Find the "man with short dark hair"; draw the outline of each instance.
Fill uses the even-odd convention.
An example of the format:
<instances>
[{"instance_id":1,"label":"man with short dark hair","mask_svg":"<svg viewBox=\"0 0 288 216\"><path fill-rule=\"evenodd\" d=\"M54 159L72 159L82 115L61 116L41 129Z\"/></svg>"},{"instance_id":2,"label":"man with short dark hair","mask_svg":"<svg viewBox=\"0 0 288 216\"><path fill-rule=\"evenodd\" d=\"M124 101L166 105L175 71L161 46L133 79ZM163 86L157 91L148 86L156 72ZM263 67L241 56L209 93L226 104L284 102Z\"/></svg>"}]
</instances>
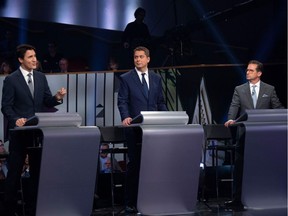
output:
<instances>
[{"instance_id":1,"label":"man with short dark hair","mask_svg":"<svg viewBox=\"0 0 288 216\"><path fill-rule=\"evenodd\" d=\"M228 120L225 124L226 127L233 125L238 117L245 114L247 109L283 109L284 107L281 103L276 93L274 86L265 83L260 80L263 70L263 64L256 60L251 60L248 64L246 71L246 76L247 82L235 88L231 104L228 113ZM233 185L234 190L233 193L233 200L225 203L226 207L231 208L238 209L242 209L243 207L241 199L242 193L243 160L244 152L245 128L239 126L238 130L237 135L239 139L236 147L235 160L234 176Z\"/></svg>"},{"instance_id":2,"label":"man with short dark hair","mask_svg":"<svg viewBox=\"0 0 288 216\"><path fill-rule=\"evenodd\" d=\"M120 86L118 94L118 108L120 112L122 123L125 126L129 126L133 118L140 114L141 111L167 111L167 110L162 91L161 77L153 71L148 69L148 64L150 61L150 51L145 47L140 46L134 49L134 62L135 68L132 70L120 76ZM128 148L128 154L129 162L127 166L126 185L126 212L132 213L137 211L136 207L138 190L139 173L140 163L141 147L138 143L137 132L137 128L129 127L125 129L126 140Z\"/></svg>"},{"instance_id":3,"label":"man with short dark hair","mask_svg":"<svg viewBox=\"0 0 288 216\"><path fill-rule=\"evenodd\" d=\"M2 96L2 105L1 110L4 116L8 121L8 129L13 129L16 127L20 127L24 126L28 118L33 117L35 113L44 111L45 107L53 107L57 105L62 104L64 96L66 95L66 89L62 88L53 96L51 93L45 74L36 70L37 60L35 47L28 44L23 44L18 46L16 52L20 67L11 74L6 77L3 83ZM5 191L5 203L6 215L13 215L16 209L17 185L19 184L22 170L26 154L26 147L30 145L33 137L25 136L11 130L9 132L9 168L7 177Z\"/></svg>"}]
</instances>

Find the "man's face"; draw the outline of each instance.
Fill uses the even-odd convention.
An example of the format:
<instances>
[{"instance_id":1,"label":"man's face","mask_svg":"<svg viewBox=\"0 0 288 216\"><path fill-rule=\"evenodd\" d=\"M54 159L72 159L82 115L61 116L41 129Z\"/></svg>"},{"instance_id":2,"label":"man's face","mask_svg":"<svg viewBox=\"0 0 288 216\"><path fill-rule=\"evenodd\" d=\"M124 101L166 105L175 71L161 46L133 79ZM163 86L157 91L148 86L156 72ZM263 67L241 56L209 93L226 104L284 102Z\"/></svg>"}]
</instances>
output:
<instances>
[{"instance_id":1,"label":"man's face","mask_svg":"<svg viewBox=\"0 0 288 216\"><path fill-rule=\"evenodd\" d=\"M134 62L135 66L138 70L142 71L142 72L146 70L149 62L151 58L146 56L144 51L135 51L134 56Z\"/></svg>"},{"instance_id":2,"label":"man's face","mask_svg":"<svg viewBox=\"0 0 288 216\"><path fill-rule=\"evenodd\" d=\"M6 151L3 144L0 144L0 153L5 153Z\"/></svg>"},{"instance_id":3,"label":"man's face","mask_svg":"<svg viewBox=\"0 0 288 216\"><path fill-rule=\"evenodd\" d=\"M112 160L108 159L107 160L105 163L105 168L107 169L111 169L111 161Z\"/></svg>"},{"instance_id":4,"label":"man's face","mask_svg":"<svg viewBox=\"0 0 288 216\"><path fill-rule=\"evenodd\" d=\"M68 68L68 62L66 60L62 60L59 62L59 66L61 70L66 71Z\"/></svg>"},{"instance_id":5,"label":"man's face","mask_svg":"<svg viewBox=\"0 0 288 216\"><path fill-rule=\"evenodd\" d=\"M23 60L22 58L18 58L18 59L21 64L21 65L25 70L30 71L34 69L36 69L37 65L37 61L36 54L34 50L27 50L25 54Z\"/></svg>"},{"instance_id":6,"label":"man's face","mask_svg":"<svg viewBox=\"0 0 288 216\"><path fill-rule=\"evenodd\" d=\"M248 64L246 71L246 79L251 82L255 82L255 83L259 81L262 74L262 72L256 70L257 66L256 64Z\"/></svg>"},{"instance_id":7,"label":"man's face","mask_svg":"<svg viewBox=\"0 0 288 216\"><path fill-rule=\"evenodd\" d=\"M145 13L143 12L142 12L138 13L138 15L136 16L136 20L139 22L143 22L143 21L145 17Z\"/></svg>"},{"instance_id":8,"label":"man's face","mask_svg":"<svg viewBox=\"0 0 288 216\"><path fill-rule=\"evenodd\" d=\"M108 153L102 153L102 150L107 149L110 147L105 145L103 146L101 146L100 149L100 157L105 158L107 157Z\"/></svg>"}]
</instances>

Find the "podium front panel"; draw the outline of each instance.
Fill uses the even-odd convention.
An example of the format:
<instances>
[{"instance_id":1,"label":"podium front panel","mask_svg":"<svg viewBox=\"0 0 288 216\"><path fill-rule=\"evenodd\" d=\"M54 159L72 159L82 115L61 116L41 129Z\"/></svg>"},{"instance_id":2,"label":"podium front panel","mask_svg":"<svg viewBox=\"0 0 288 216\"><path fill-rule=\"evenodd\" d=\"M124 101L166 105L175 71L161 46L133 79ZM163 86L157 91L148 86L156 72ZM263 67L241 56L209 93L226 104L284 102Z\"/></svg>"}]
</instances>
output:
<instances>
[{"instance_id":1,"label":"podium front panel","mask_svg":"<svg viewBox=\"0 0 288 216\"><path fill-rule=\"evenodd\" d=\"M202 126L198 125L142 125L142 139L141 162L139 181L138 200L137 209L143 215L173 215L192 213L196 207L200 166L202 146L204 137Z\"/></svg>"},{"instance_id":2,"label":"podium front panel","mask_svg":"<svg viewBox=\"0 0 288 216\"><path fill-rule=\"evenodd\" d=\"M287 212L287 109L277 109L255 110L247 110L248 117L246 122L244 122L246 132L245 135L245 144L244 161L243 174L242 197L242 201L245 206L250 209L284 209L285 216Z\"/></svg>"},{"instance_id":3,"label":"podium front panel","mask_svg":"<svg viewBox=\"0 0 288 216\"><path fill-rule=\"evenodd\" d=\"M244 124L246 128L245 143L245 147L243 175L242 198L243 204L249 208L262 209L266 209L287 208L287 123L249 123L249 122Z\"/></svg>"},{"instance_id":4,"label":"podium front panel","mask_svg":"<svg viewBox=\"0 0 288 216\"><path fill-rule=\"evenodd\" d=\"M43 136L43 143L41 167L39 181L38 195L36 213L37 216L57 216L62 215L77 216L90 215L93 207L94 192L97 168L100 139L100 130L96 127L48 127L46 128L42 128Z\"/></svg>"}]
</instances>

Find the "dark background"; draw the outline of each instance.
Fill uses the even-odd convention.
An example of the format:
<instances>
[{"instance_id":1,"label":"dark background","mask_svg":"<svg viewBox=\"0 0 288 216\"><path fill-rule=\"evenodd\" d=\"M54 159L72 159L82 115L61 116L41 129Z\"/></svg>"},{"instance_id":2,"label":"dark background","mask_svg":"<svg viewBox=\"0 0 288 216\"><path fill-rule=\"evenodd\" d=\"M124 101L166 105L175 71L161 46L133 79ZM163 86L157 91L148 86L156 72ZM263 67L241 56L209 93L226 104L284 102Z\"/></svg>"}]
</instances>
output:
<instances>
[{"instance_id":1,"label":"dark background","mask_svg":"<svg viewBox=\"0 0 288 216\"><path fill-rule=\"evenodd\" d=\"M264 72L262 76L263 81L275 86L278 95L282 103L287 107L287 0L254 0L249 1L239 0L212 1L206 0L201 1L193 0L187 1L181 0L177 1L167 1L167 5L163 7L161 19L165 19L170 25L160 25L158 20L151 20L153 4L146 2L145 6L151 10L147 12L147 21L153 37L151 48L151 67L194 65L200 65L189 69L181 69L181 75L178 79L178 89L183 107L191 116L194 110L197 95L201 77L205 76L207 92L209 97L213 118L218 123L225 122L227 113L235 86L245 82L245 70L247 62L252 59L256 59L264 63ZM47 15L47 11L41 10L41 21L35 20L35 14L31 13L31 17L21 18L11 18L3 16L0 19L0 40L4 39L5 31L9 30L13 32L14 40L18 43L30 43L37 47L37 53L40 60L47 50L48 41L56 41L59 51L68 58L75 71L85 71L89 70L96 71L107 69L108 61L111 56L115 57L119 63L120 69L130 69L128 53L122 46L121 41L122 30L111 30L74 24L63 24L44 20L51 19L51 14ZM205 65L218 64L228 64L232 66L218 67L201 67ZM175 13L165 14L165 10L170 8ZM2 1L0 7L5 9L6 1ZM34 11L31 3L29 11ZM170 26L163 30L163 26Z\"/></svg>"}]
</instances>

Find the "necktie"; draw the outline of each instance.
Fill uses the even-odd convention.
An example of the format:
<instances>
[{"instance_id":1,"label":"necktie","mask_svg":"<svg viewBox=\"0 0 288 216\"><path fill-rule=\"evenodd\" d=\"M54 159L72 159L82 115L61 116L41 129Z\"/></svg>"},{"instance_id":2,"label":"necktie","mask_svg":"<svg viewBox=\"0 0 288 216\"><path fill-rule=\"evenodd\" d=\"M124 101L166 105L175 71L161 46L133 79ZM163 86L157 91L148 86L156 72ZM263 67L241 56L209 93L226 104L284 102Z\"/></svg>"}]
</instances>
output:
<instances>
[{"instance_id":1,"label":"necktie","mask_svg":"<svg viewBox=\"0 0 288 216\"><path fill-rule=\"evenodd\" d=\"M258 86L254 85L252 87L252 94L251 92L253 102L254 108L256 108L257 98L256 90L254 89Z\"/></svg>"},{"instance_id":2,"label":"necktie","mask_svg":"<svg viewBox=\"0 0 288 216\"><path fill-rule=\"evenodd\" d=\"M142 75L142 84L144 92L146 97L148 98L148 90L149 92L147 83L146 81L145 78L145 73L140 74Z\"/></svg>"},{"instance_id":3,"label":"necktie","mask_svg":"<svg viewBox=\"0 0 288 216\"><path fill-rule=\"evenodd\" d=\"M28 73L27 77L28 75L28 86L32 95L33 98L34 96L34 87L33 82L31 77L32 75L32 73Z\"/></svg>"}]
</instances>

